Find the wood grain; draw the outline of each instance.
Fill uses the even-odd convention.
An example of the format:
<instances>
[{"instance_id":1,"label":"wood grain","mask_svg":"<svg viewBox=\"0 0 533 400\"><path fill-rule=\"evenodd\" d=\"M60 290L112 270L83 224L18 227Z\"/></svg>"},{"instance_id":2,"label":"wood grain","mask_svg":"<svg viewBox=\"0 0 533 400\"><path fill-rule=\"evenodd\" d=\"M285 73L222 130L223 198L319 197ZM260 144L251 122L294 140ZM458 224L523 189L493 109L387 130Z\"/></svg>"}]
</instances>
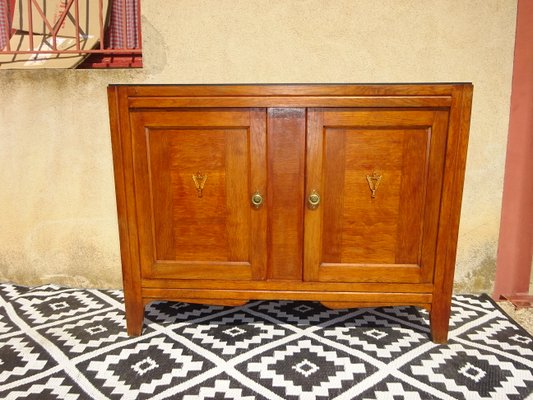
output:
<instances>
[{"instance_id":1,"label":"wood grain","mask_svg":"<svg viewBox=\"0 0 533 400\"><path fill-rule=\"evenodd\" d=\"M173 301L180 298L195 299L193 298L210 299L213 305L217 299L232 300L285 300L318 301L333 302L337 301L365 303L371 306L374 304L382 304L385 296L389 301L399 304L427 304L431 303L431 294L425 293L377 293L355 292L351 291L341 292L292 291L250 290L227 290L222 288L205 290L201 288L195 289L159 289L143 288L143 298L163 298Z\"/></svg>"},{"instance_id":2,"label":"wood grain","mask_svg":"<svg viewBox=\"0 0 533 400\"><path fill-rule=\"evenodd\" d=\"M144 317L144 301L141 289L141 277L138 251L137 222L135 215L135 198L132 183L132 154L130 150L130 140L129 111L127 105L127 88L109 87L108 94L110 117L110 126L112 143L116 198L117 202L118 224L120 241L124 294L126 306L127 331L129 335L141 335Z\"/></svg>"},{"instance_id":3,"label":"wood grain","mask_svg":"<svg viewBox=\"0 0 533 400\"><path fill-rule=\"evenodd\" d=\"M430 310L432 339L439 344L447 341L447 335L472 96L472 84L454 83L447 84L217 85L113 85L108 88L110 118L128 334L137 336L142 330L144 305L158 299L214 304L237 305L253 299L314 300L332 308L413 305ZM200 199L191 175L199 171L209 176ZM373 199L366 176L375 171L383 177ZM307 198L314 189L321 195L321 204L315 210L307 206ZM250 197L256 190L264 197L264 204L256 209L250 203Z\"/></svg>"},{"instance_id":4,"label":"wood grain","mask_svg":"<svg viewBox=\"0 0 533 400\"><path fill-rule=\"evenodd\" d=\"M142 279L142 285L144 288L165 289L180 288L197 289L195 288L216 289L222 287L229 290L240 290L247 289L251 290L296 291L337 292L353 291L360 292L429 293L433 288L432 283L418 284L407 283L367 282L312 282L289 280L285 281L277 280L254 280L250 281L240 280L226 280L208 279L212 277L203 277L196 280L170 279Z\"/></svg>"},{"instance_id":5,"label":"wood grain","mask_svg":"<svg viewBox=\"0 0 533 400\"><path fill-rule=\"evenodd\" d=\"M268 147L268 177L269 236L268 245L269 262L268 267L268 280L301 280L303 275L303 223L304 203L305 141L306 114L305 109L285 108L273 108L268 110L268 129L267 133Z\"/></svg>"},{"instance_id":6,"label":"wood grain","mask_svg":"<svg viewBox=\"0 0 533 400\"><path fill-rule=\"evenodd\" d=\"M309 115L307 160L308 164L308 180L313 179L314 185L322 188L322 215L317 209L309 213L317 219L306 225L305 235L310 254L305 254L310 263L303 265L309 280L325 280L355 282L426 282L431 280L434 263L440 195L447 132L444 122L449 114L440 110L423 110L339 109L314 109ZM375 173L382 177L374 199L367 177Z\"/></svg>"},{"instance_id":7,"label":"wood grain","mask_svg":"<svg viewBox=\"0 0 533 400\"><path fill-rule=\"evenodd\" d=\"M251 168L249 173L250 175L251 185L249 193L250 196L257 191L261 193L263 197L267 194L267 148L266 125L266 110L262 109L252 109L250 112L250 162ZM251 213L251 228L248 236L250 243L250 252L249 256L252 263L252 278L256 280L266 280L268 256L267 250L268 242L268 216L269 208L265 203L268 199L264 200L262 206L258 208L251 207L249 197L247 210ZM240 238L245 240L248 238Z\"/></svg>"},{"instance_id":8,"label":"wood grain","mask_svg":"<svg viewBox=\"0 0 533 400\"><path fill-rule=\"evenodd\" d=\"M241 85L237 84L215 85L174 84L166 85L157 84L151 85L111 85L111 87L118 87L126 91L129 98L148 97L188 97L237 96L252 97L256 96L267 97L285 96L296 97L323 96L331 97L348 96L367 96L371 97L388 96L411 96L422 97L429 96L433 97L446 96L450 97L455 89L461 90L470 84L456 83L426 84L419 84L285 84Z\"/></svg>"},{"instance_id":9,"label":"wood grain","mask_svg":"<svg viewBox=\"0 0 533 400\"><path fill-rule=\"evenodd\" d=\"M437 343L446 343L448 334L449 319L451 310L451 297L453 286L457 242L466 158L473 88L470 84L463 87L454 87L448 127L447 151L445 159L444 178L440 223L438 227L439 235L436 254L434 285L434 304L430 315L432 340Z\"/></svg>"},{"instance_id":10,"label":"wood grain","mask_svg":"<svg viewBox=\"0 0 533 400\"><path fill-rule=\"evenodd\" d=\"M294 108L299 107L410 107L445 107L450 105L449 97L393 96L372 97L364 96L337 96L333 97L325 96L289 97L239 97L141 97L131 98L129 104L131 108L145 108L149 107L170 108L180 107L184 108L213 107L269 107L273 108L282 107Z\"/></svg>"},{"instance_id":11,"label":"wood grain","mask_svg":"<svg viewBox=\"0 0 533 400\"><path fill-rule=\"evenodd\" d=\"M241 110L180 110L169 112L140 111L131 114L134 163L135 200L137 204L142 276L147 277L194 279L209 275L214 279L250 279L265 275L266 266L266 208L257 211L251 207L250 198L253 188L266 189L265 111ZM200 198L193 176L198 173L208 176Z\"/></svg>"},{"instance_id":12,"label":"wood grain","mask_svg":"<svg viewBox=\"0 0 533 400\"><path fill-rule=\"evenodd\" d=\"M319 195L323 193L322 175L323 167L322 163L323 159L322 155L323 151L323 113L317 109L308 109L307 116L306 151L306 164L305 191L306 201L312 192L317 191ZM309 208L306 203L304 218L304 281L319 281L319 267L322 257L322 237L323 231L322 226L324 207L323 205L315 209Z\"/></svg>"}]
</instances>

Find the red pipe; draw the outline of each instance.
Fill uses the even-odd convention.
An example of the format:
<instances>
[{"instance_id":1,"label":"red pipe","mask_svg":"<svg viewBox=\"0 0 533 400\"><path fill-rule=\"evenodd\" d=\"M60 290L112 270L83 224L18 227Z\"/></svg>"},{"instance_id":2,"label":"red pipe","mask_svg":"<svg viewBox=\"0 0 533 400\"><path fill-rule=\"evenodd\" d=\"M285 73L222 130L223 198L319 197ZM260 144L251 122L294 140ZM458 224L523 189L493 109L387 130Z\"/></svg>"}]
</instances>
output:
<instances>
[{"instance_id":1,"label":"red pipe","mask_svg":"<svg viewBox=\"0 0 533 400\"><path fill-rule=\"evenodd\" d=\"M518 0L518 6L514 62L509 129L503 196L499 243L497 259L495 286L493 297L498 300L502 295L508 298L521 294L527 294L529 290L533 249L533 48L531 40L533 36L533 0Z\"/></svg>"}]
</instances>

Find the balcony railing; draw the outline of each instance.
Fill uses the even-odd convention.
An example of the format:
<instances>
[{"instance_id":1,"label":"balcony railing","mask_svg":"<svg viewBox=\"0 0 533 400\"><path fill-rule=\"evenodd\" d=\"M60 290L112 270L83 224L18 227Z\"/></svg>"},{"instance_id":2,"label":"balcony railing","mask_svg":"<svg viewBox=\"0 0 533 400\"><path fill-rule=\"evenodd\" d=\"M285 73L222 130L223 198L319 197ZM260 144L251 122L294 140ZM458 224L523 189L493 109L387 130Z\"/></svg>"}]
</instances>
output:
<instances>
[{"instance_id":1,"label":"balcony railing","mask_svg":"<svg viewBox=\"0 0 533 400\"><path fill-rule=\"evenodd\" d=\"M0 0L0 68L72 68L82 64L93 66L140 66L141 57L140 12L140 0Z\"/></svg>"}]
</instances>

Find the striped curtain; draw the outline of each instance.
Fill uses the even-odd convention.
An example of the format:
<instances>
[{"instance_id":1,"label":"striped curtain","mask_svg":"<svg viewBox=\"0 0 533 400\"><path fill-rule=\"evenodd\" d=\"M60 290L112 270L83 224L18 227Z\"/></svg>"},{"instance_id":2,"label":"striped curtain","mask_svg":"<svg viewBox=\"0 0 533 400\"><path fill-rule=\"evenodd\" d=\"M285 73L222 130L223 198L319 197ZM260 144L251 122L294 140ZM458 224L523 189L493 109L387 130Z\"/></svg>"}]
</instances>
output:
<instances>
[{"instance_id":1,"label":"striped curtain","mask_svg":"<svg viewBox=\"0 0 533 400\"><path fill-rule=\"evenodd\" d=\"M0 0L0 50L4 49L7 44L9 40L10 35L11 25L10 0Z\"/></svg>"},{"instance_id":2,"label":"striped curtain","mask_svg":"<svg viewBox=\"0 0 533 400\"><path fill-rule=\"evenodd\" d=\"M110 26L109 35L109 47L117 49L132 49L140 47L139 24L138 16L140 0L112 0L112 5Z\"/></svg>"}]
</instances>

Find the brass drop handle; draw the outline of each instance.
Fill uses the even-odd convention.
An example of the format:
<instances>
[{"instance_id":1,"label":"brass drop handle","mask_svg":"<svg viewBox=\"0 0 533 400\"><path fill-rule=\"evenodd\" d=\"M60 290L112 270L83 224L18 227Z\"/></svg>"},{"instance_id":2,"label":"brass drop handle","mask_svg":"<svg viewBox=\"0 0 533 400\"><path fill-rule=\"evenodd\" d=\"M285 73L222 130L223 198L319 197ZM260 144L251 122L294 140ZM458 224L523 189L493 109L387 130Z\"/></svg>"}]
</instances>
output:
<instances>
[{"instance_id":1,"label":"brass drop handle","mask_svg":"<svg viewBox=\"0 0 533 400\"><path fill-rule=\"evenodd\" d=\"M252 195L251 200L251 202L254 208L255 207L257 210L263 203L263 198L259 191L257 191Z\"/></svg>"},{"instance_id":2,"label":"brass drop handle","mask_svg":"<svg viewBox=\"0 0 533 400\"><path fill-rule=\"evenodd\" d=\"M308 198L308 205L310 209L316 209L319 205L321 200L320 196L316 190L313 190L310 194Z\"/></svg>"}]
</instances>

